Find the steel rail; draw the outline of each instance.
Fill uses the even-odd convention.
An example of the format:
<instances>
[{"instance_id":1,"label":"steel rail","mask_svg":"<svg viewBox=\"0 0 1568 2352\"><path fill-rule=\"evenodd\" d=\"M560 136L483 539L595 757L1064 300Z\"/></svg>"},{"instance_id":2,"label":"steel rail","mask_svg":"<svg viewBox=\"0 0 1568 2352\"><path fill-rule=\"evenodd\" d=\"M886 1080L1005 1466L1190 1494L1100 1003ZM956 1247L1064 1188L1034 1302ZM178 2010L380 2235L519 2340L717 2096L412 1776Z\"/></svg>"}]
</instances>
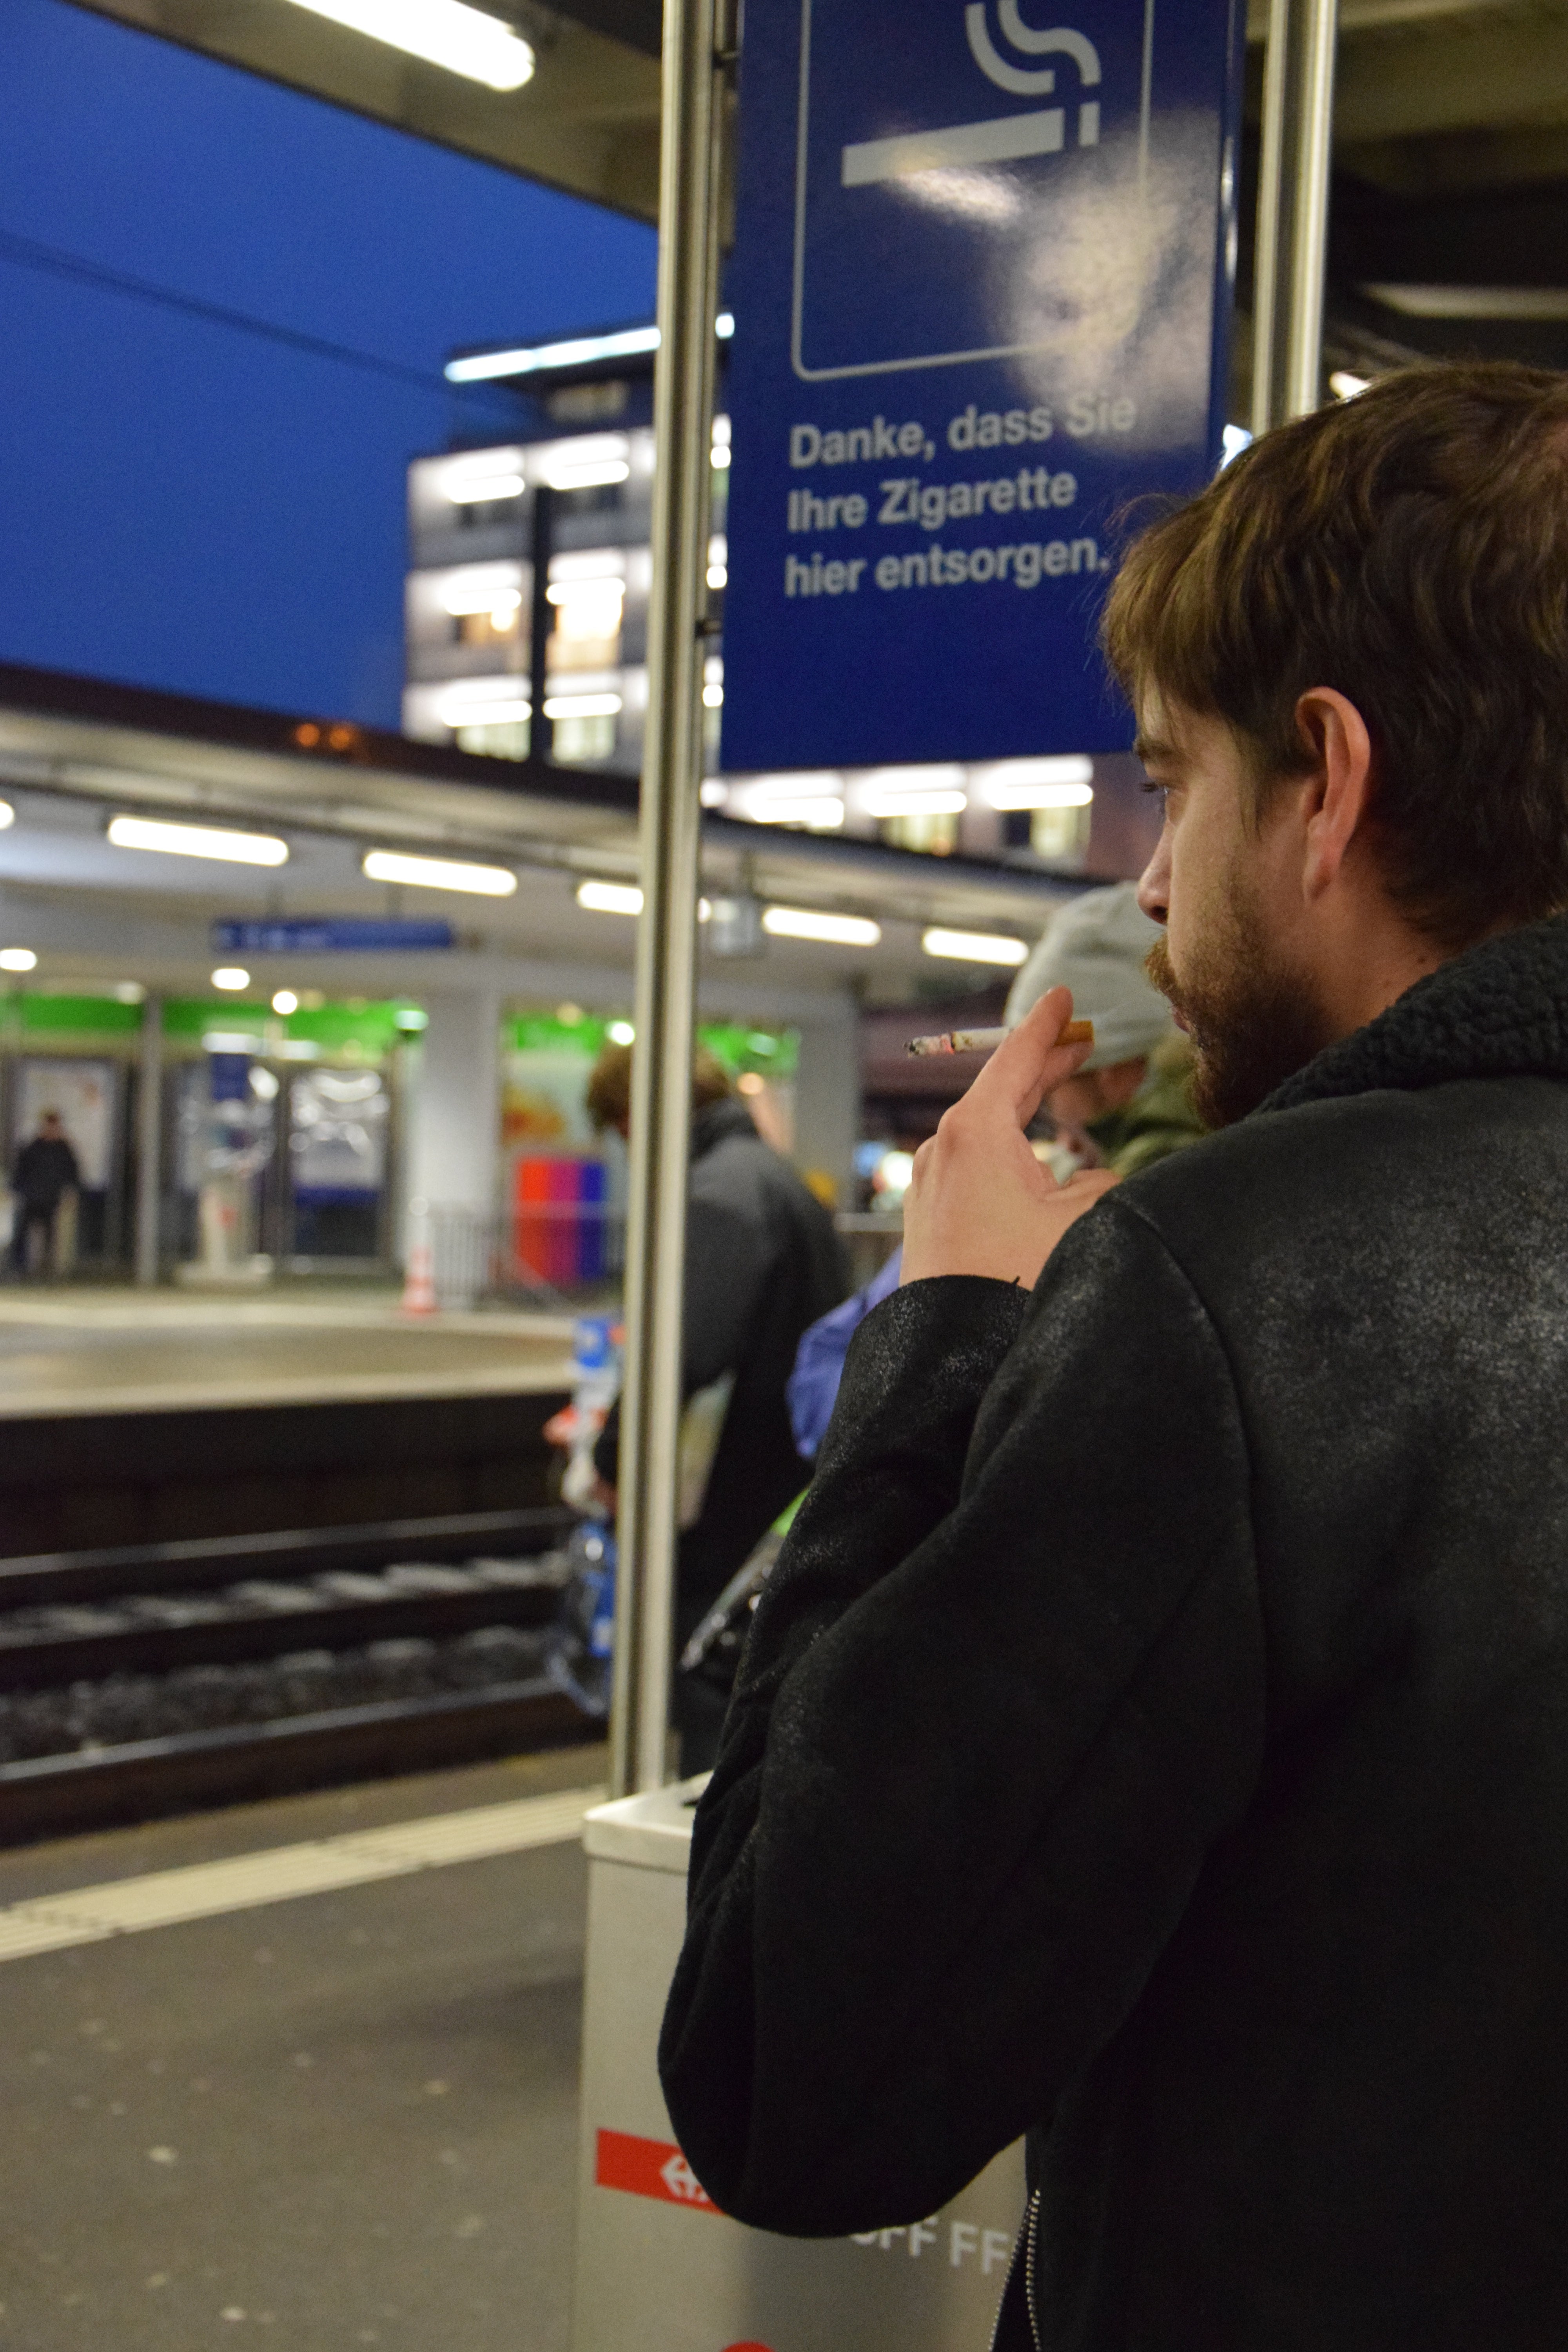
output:
<instances>
[{"instance_id":1,"label":"steel rail","mask_svg":"<svg viewBox=\"0 0 1568 2352\"><path fill-rule=\"evenodd\" d=\"M200 1590L229 1584L248 1574L300 1575L329 1568L372 1570L415 1558L429 1560L462 1559L489 1547L532 1553L568 1535L576 1517L563 1505L541 1505L16 1556L0 1558L0 1612L39 1603L104 1600L129 1593Z\"/></svg>"},{"instance_id":2,"label":"steel rail","mask_svg":"<svg viewBox=\"0 0 1568 2352\"><path fill-rule=\"evenodd\" d=\"M557 1612L564 1575L518 1562L507 1578L411 1562L384 1575L340 1570L317 1578L257 1580L199 1596L148 1592L93 1604L51 1604L0 1614L0 1697L129 1675L163 1676L190 1666L272 1663L303 1650L343 1651L390 1639L441 1641L498 1628L542 1634Z\"/></svg>"},{"instance_id":3,"label":"steel rail","mask_svg":"<svg viewBox=\"0 0 1568 2352\"><path fill-rule=\"evenodd\" d=\"M568 1696L541 1676L478 1692L389 1702L40 1758L0 1765L0 1847L33 1838L141 1820L192 1807L249 1801L385 1774L400 1774L573 1745L602 1738L602 1727L583 1714Z\"/></svg>"}]
</instances>

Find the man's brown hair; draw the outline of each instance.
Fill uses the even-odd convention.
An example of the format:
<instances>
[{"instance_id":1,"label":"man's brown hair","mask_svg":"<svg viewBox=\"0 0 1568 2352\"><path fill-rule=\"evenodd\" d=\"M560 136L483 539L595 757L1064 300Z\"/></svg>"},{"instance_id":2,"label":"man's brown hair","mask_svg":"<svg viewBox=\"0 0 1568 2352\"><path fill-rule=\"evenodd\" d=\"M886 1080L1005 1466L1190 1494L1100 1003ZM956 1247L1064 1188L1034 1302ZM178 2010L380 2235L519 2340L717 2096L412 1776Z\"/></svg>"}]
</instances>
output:
<instances>
[{"instance_id":1,"label":"man's brown hair","mask_svg":"<svg viewBox=\"0 0 1568 2352\"><path fill-rule=\"evenodd\" d=\"M1191 502L1156 521L1131 544L1108 601L1102 636L1110 662L1134 702L1147 688L1230 725L1251 751L1260 803L1273 783L1312 765L1293 718L1297 698L1314 686L1337 688L1360 709L1373 744L1373 839L1390 890L1410 919L1447 949L1568 907L1568 377L1510 363L1412 368L1260 438Z\"/></svg>"},{"instance_id":2,"label":"man's brown hair","mask_svg":"<svg viewBox=\"0 0 1568 2352\"><path fill-rule=\"evenodd\" d=\"M629 1117L633 1047L608 1042L602 1049L590 1074L586 1097L587 1113L596 1128L623 1127ZM728 1097L732 1092L726 1070L710 1050L700 1044L694 1046L692 1070L692 1106L694 1113L706 1105Z\"/></svg>"}]
</instances>

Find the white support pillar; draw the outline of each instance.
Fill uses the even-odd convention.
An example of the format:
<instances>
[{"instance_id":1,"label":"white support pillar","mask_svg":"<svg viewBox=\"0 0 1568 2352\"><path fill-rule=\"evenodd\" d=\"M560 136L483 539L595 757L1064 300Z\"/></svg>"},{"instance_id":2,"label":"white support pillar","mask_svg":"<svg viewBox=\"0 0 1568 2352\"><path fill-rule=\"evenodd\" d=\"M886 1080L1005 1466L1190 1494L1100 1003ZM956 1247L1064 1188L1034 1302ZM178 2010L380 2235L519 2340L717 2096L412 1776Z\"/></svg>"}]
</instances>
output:
<instances>
[{"instance_id":1,"label":"white support pillar","mask_svg":"<svg viewBox=\"0 0 1568 2352\"><path fill-rule=\"evenodd\" d=\"M407 1096L405 1201L424 1201L431 1210L461 1209L488 1219L498 1207L500 1135L500 999L493 988L466 993L429 994L424 1000L428 1017Z\"/></svg>"},{"instance_id":2,"label":"white support pillar","mask_svg":"<svg viewBox=\"0 0 1568 2352\"><path fill-rule=\"evenodd\" d=\"M826 1171L837 1185L839 1208L852 1206L852 1155L858 1135L861 1092L858 1027L854 1006L847 1003L837 1019L799 1024L799 1057L795 1080L795 1162L802 1170Z\"/></svg>"}]
</instances>

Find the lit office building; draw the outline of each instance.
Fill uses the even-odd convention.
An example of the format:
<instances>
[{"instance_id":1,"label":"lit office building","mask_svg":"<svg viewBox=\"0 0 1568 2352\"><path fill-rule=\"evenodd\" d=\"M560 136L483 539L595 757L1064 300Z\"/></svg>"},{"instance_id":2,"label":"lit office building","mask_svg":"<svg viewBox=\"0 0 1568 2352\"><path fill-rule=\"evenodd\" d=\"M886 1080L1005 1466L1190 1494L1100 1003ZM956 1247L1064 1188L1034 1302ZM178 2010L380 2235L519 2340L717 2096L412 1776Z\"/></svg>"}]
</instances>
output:
<instances>
[{"instance_id":1,"label":"lit office building","mask_svg":"<svg viewBox=\"0 0 1568 2352\"><path fill-rule=\"evenodd\" d=\"M563 765L634 776L640 768L647 699L647 612L653 569L650 549L652 330L645 327L551 347L466 353L447 364L454 382L500 382L518 395L520 428L513 439L420 457L410 466L405 734L510 760L538 755ZM712 436L712 508L708 580L713 629L705 667L710 773L702 790L706 807L755 824L870 839L935 855L965 854L1074 872L1090 861L1096 787L1130 790L1131 763L1124 757L1051 756L994 762L732 776L719 772L730 421L720 406Z\"/></svg>"}]
</instances>

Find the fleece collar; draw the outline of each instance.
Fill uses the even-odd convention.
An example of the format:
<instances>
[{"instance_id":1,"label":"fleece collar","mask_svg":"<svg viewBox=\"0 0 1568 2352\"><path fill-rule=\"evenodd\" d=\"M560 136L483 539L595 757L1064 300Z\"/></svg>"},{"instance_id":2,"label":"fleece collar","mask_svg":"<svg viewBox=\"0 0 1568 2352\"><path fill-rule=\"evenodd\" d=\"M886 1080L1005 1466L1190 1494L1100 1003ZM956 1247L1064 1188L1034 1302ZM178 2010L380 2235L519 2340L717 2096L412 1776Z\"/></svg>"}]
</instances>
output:
<instances>
[{"instance_id":1,"label":"fleece collar","mask_svg":"<svg viewBox=\"0 0 1568 2352\"><path fill-rule=\"evenodd\" d=\"M1307 1102L1386 1088L1412 1090L1457 1080L1525 1076L1568 1077L1568 915L1501 934L1453 959L1412 986L1374 1021L1331 1045L1275 1091L1261 1108L1265 1112L1287 1109Z\"/></svg>"}]
</instances>

